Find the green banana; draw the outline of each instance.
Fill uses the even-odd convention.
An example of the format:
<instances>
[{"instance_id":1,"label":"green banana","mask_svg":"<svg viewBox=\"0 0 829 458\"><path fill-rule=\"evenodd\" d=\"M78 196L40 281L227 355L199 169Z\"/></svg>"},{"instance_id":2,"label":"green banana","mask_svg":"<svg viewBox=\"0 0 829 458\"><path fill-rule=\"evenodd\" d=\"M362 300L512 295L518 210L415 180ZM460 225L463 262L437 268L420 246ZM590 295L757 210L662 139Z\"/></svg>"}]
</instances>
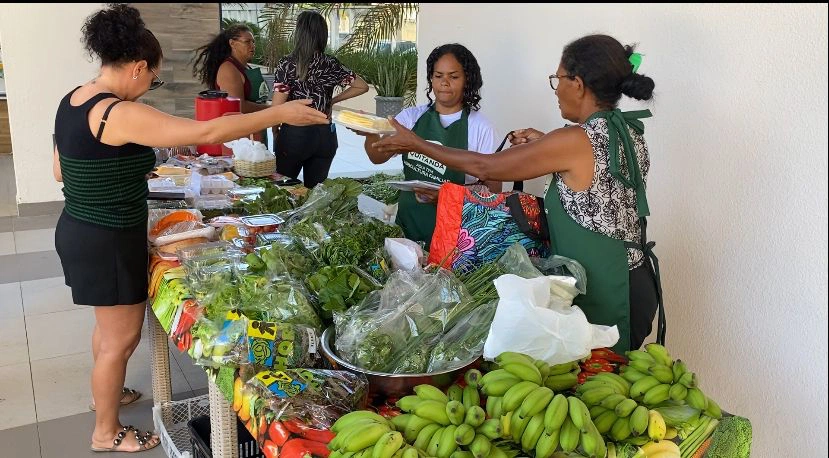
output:
<instances>
[{"instance_id":1,"label":"green banana","mask_svg":"<svg viewBox=\"0 0 829 458\"><path fill-rule=\"evenodd\" d=\"M450 458L474 458L474 456L471 452L463 450L456 450L451 456L450 454Z\"/></svg>"},{"instance_id":2,"label":"green banana","mask_svg":"<svg viewBox=\"0 0 829 458\"><path fill-rule=\"evenodd\" d=\"M446 411L446 403L442 403L438 401L430 400L424 400L416 405L413 412L420 417L430 420L443 426L448 426L451 422Z\"/></svg>"},{"instance_id":3,"label":"green banana","mask_svg":"<svg viewBox=\"0 0 829 458\"><path fill-rule=\"evenodd\" d=\"M512 427L512 422L513 412L505 412L500 418L500 422L502 434L502 437L506 439L507 438L511 437Z\"/></svg>"},{"instance_id":4,"label":"green banana","mask_svg":"<svg viewBox=\"0 0 829 458\"><path fill-rule=\"evenodd\" d=\"M591 416L591 418L595 418L602 414L603 413L612 409L608 409L600 405L597 405L589 408L589 412Z\"/></svg>"},{"instance_id":5,"label":"green banana","mask_svg":"<svg viewBox=\"0 0 829 458\"><path fill-rule=\"evenodd\" d=\"M454 425L459 425L463 423L465 419L465 410L464 406L461 402L457 401L451 401L445 404L445 412L450 421Z\"/></svg>"},{"instance_id":6,"label":"green banana","mask_svg":"<svg viewBox=\"0 0 829 458\"><path fill-rule=\"evenodd\" d=\"M574 370L579 369L578 361L572 361L572 362L555 365L550 366L550 370L548 376L552 376L559 375L570 372Z\"/></svg>"},{"instance_id":7,"label":"green banana","mask_svg":"<svg viewBox=\"0 0 829 458\"><path fill-rule=\"evenodd\" d=\"M614 423L611 428L609 436L613 441L618 442L622 441L630 437L631 432L628 418L618 418Z\"/></svg>"},{"instance_id":8,"label":"green banana","mask_svg":"<svg viewBox=\"0 0 829 458\"><path fill-rule=\"evenodd\" d=\"M641 372L629 366L623 366L620 371L620 375L627 381L632 384L641 379L642 378L649 376L649 374Z\"/></svg>"},{"instance_id":9,"label":"green banana","mask_svg":"<svg viewBox=\"0 0 829 458\"><path fill-rule=\"evenodd\" d=\"M618 417L616 416L615 411L609 410L596 417L593 421L594 425L601 434L605 434L609 432L614 423Z\"/></svg>"},{"instance_id":10,"label":"green banana","mask_svg":"<svg viewBox=\"0 0 829 458\"><path fill-rule=\"evenodd\" d=\"M504 395L502 405L502 410L509 412L516 410L521 404L526 396L536 388L538 387L538 384L530 381L522 381L510 388Z\"/></svg>"},{"instance_id":11,"label":"green banana","mask_svg":"<svg viewBox=\"0 0 829 458\"><path fill-rule=\"evenodd\" d=\"M389 425L381 424L374 424L359 429L359 434L354 434L349 437L347 442L344 443L341 449L347 452L358 452L376 444L381 437L390 431Z\"/></svg>"},{"instance_id":12,"label":"green banana","mask_svg":"<svg viewBox=\"0 0 829 458\"><path fill-rule=\"evenodd\" d=\"M661 384L652 388L646 392L642 398L642 403L648 406L654 406L663 402L669 399L670 385L668 384Z\"/></svg>"},{"instance_id":13,"label":"green banana","mask_svg":"<svg viewBox=\"0 0 829 458\"><path fill-rule=\"evenodd\" d=\"M699 388L691 388L687 390L685 401L690 407L702 411L706 410L708 403L708 399Z\"/></svg>"},{"instance_id":14,"label":"green banana","mask_svg":"<svg viewBox=\"0 0 829 458\"><path fill-rule=\"evenodd\" d=\"M649 373L650 366L655 363L642 360L637 360L635 361L629 361L628 366L637 370L644 373Z\"/></svg>"},{"instance_id":15,"label":"green banana","mask_svg":"<svg viewBox=\"0 0 829 458\"><path fill-rule=\"evenodd\" d=\"M532 382L538 385L542 385L542 377L540 371L533 363L513 362L501 365L503 368L517 377L523 380Z\"/></svg>"},{"instance_id":16,"label":"green banana","mask_svg":"<svg viewBox=\"0 0 829 458\"><path fill-rule=\"evenodd\" d=\"M677 383L684 373L688 372L686 364L682 360L677 359L672 366L673 380L674 383Z\"/></svg>"},{"instance_id":17,"label":"green banana","mask_svg":"<svg viewBox=\"0 0 829 458\"><path fill-rule=\"evenodd\" d=\"M651 441L646 435L641 435L639 436L629 436L624 442L641 447L643 445ZM640 457L647 456L645 455L640 455Z\"/></svg>"},{"instance_id":18,"label":"green banana","mask_svg":"<svg viewBox=\"0 0 829 458\"><path fill-rule=\"evenodd\" d=\"M607 397L615 393L618 394L612 386L602 386L590 389L580 394L580 398L585 404L589 406L593 406L598 404Z\"/></svg>"},{"instance_id":19,"label":"green banana","mask_svg":"<svg viewBox=\"0 0 829 458\"><path fill-rule=\"evenodd\" d=\"M447 390L447 396L450 401L462 401L462 397L463 389L462 387L456 384L452 384Z\"/></svg>"},{"instance_id":20,"label":"green banana","mask_svg":"<svg viewBox=\"0 0 829 458\"><path fill-rule=\"evenodd\" d=\"M632 384L629 395L633 399L638 399L642 397L645 393L654 387L660 384L659 380L652 376L648 376L643 378Z\"/></svg>"},{"instance_id":21,"label":"green banana","mask_svg":"<svg viewBox=\"0 0 829 458\"><path fill-rule=\"evenodd\" d=\"M535 360L534 365L538 368L543 380L548 376L550 375L551 367L549 364L542 360Z\"/></svg>"},{"instance_id":22,"label":"green banana","mask_svg":"<svg viewBox=\"0 0 829 458\"><path fill-rule=\"evenodd\" d=\"M544 419L545 427L545 432L548 434L552 434L554 430L560 429L568 415L569 403L566 396L562 394L556 394L553 399L546 408Z\"/></svg>"},{"instance_id":23,"label":"green banana","mask_svg":"<svg viewBox=\"0 0 829 458\"><path fill-rule=\"evenodd\" d=\"M463 406L468 409L474 406L480 406L480 396L477 388L471 385L467 385L463 391L462 398Z\"/></svg>"},{"instance_id":24,"label":"green banana","mask_svg":"<svg viewBox=\"0 0 829 458\"><path fill-rule=\"evenodd\" d=\"M486 406L486 411L487 417L492 418L500 418L502 411L502 398L493 396L491 397L487 397Z\"/></svg>"},{"instance_id":25,"label":"green banana","mask_svg":"<svg viewBox=\"0 0 829 458\"><path fill-rule=\"evenodd\" d=\"M404 441L402 434L396 430L385 434L380 437L376 443L372 454L372 458L391 458L400 448L403 445Z\"/></svg>"},{"instance_id":26,"label":"green banana","mask_svg":"<svg viewBox=\"0 0 829 458\"><path fill-rule=\"evenodd\" d=\"M537 442L535 457L538 458L550 458L558 447L560 430L556 429L550 434L544 431Z\"/></svg>"},{"instance_id":27,"label":"green banana","mask_svg":"<svg viewBox=\"0 0 829 458\"><path fill-rule=\"evenodd\" d=\"M625 399L616 406L614 410L615 414L620 418L624 418L630 416L635 409L638 405L636 401L632 399Z\"/></svg>"},{"instance_id":28,"label":"green banana","mask_svg":"<svg viewBox=\"0 0 829 458\"><path fill-rule=\"evenodd\" d=\"M553 398L555 394L552 390L544 386L540 386L536 388L526 396L518 409L519 415L526 417L531 417L546 409L546 408Z\"/></svg>"},{"instance_id":29,"label":"green banana","mask_svg":"<svg viewBox=\"0 0 829 458\"><path fill-rule=\"evenodd\" d=\"M607 409L615 409L617 405L628 398L624 395L616 393L617 394L612 394L603 399L600 403L601 406Z\"/></svg>"},{"instance_id":30,"label":"green banana","mask_svg":"<svg viewBox=\"0 0 829 458\"><path fill-rule=\"evenodd\" d=\"M426 400L432 400L444 403L450 402L448 396L442 391L436 387L428 384L422 384L414 387L414 391L419 398Z\"/></svg>"},{"instance_id":31,"label":"green banana","mask_svg":"<svg viewBox=\"0 0 829 458\"><path fill-rule=\"evenodd\" d=\"M616 447L614 443L613 442L609 442L607 444L606 442L607 453L607 457L605 458L617 458Z\"/></svg>"},{"instance_id":32,"label":"green banana","mask_svg":"<svg viewBox=\"0 0 829 458\"><path fill-rule=\"evenodd\" d=\"M642 350L633 350L631 351L627 351L625 354L630 361L644 360L650 363L655 363L656 359L651 355L647 352Z\"/></svg>"},{"instance_id":33,"label":"green banana","mask_svg":"<svg viewBox=\"0 0 829 458\"><path fill-rule=\"evenodd\" d=\"M666 366L659 363L655 363L650 366L650 373L662 383L667 383L669 384L673 382L673 373L672 368Z\"/></svg>"},{"instance_id":34,"label":"green banana","mask_svg":"<svg viewBox=\"0 0 829 458\"><path fill-rule=\"evenodd\" d=\"M472 426L468 424L461 424L455 431L455 440L458 445L467 445L471 443L475 436L476 432Z\"/></svg>"},{"instance_id":35,"label":"green banana","mask_svg":"<svg viewBox=\"0 0 829 458\"><path fill-rule=\"evenodd\" d=\"M564 452L573 452L578 446L581 432L572 422L569 417L568 417L562 426L559 438L560 446Z\"/></svg>"},{"instance_id":36,"label":"green banana","mask_svg":"<svg viewBox=\"0 0 829 458\"><path fill-rule=\"evenodd\" d=\"M419 450L425 450L427 449L432 437L438 430L442 429L442 427L435 423L431 423L433 424L428 425L421 430L413 444L414 447Z\"/></svg>"},{"instance_id":37,"label":"green banana","mask_svg":"<svg viewBox=\"0 0 829 458\"><path fill-rule=\"evenodd\" d=\"M645 346L645 350L653 357L656 362L663 364L666 366L671 367L673 363L673 361L665 347L657 343L650 343Z\"/></svg>"},{"instance_id":38,"label":"green banana","mask_svg":"<svg viewBox=\"0 0 829 458\"><path fill-rule=\"evenodd\" d=\"M376 446L372 445L355 453L351 456L354 458L371 458L375 447Z\"/></svg>"},{"instance_id":39,"label":"green banana","mask_svg":"<svg viewBox=\"0 0 829 458\"><path fill-rule=\"evenodd\" d=\"M379 423L386 423L386 418L374 412L365 410L359 410L357 411L349 412L338 419L332 426L330 430L335 433L339 432L350 424L358 420L365 420L363 419L373 420Z\"/></svg>"},{"instance_id":40,"label":"green banana","mask_svg":"<svg viewBox=\"0 0 829 458\"><path fill-rule=\"evenodd\" d=\"M487 437L488 439L493 440L503 437L503 432L500 419L496 418L492 418L485 421L475 430L477 434L481 434Z\"/></svg>"},{"instance_id":41,"label":"green banana","mask_svg":"<svg viewBox=\"0 0 829 458\"><path fill-rule=\"evenodd\" d=\"M544 417L541 413L531 418L527 426L522 434L520 443L523 450L528 452L535 449L536 444L544 430Z\"/></svg>"},{"instance_id":42,"label":"green banana","mask_svg":"<svg viewBox=\"0 0 829 458\"><path fill-rule=\"evenodd\" d=\"M534 359L527 355L515 352L503 352L495 358L495 362L501 366L505 364L517 362L522 362L532 364L534 363Z\"/></svg>"},{"instance_id":43,"label":"green banana","mask_svg":"<svg viewBox=\"0 0 829 458\"><path fill-rule=\"evenodd\" d=\"M487 373L482 376L479 383L482 387L488 384L496 381L502 379L519 379L504 369L498 369Z\"/></svg>"},{"instance_id":44,"label":"green banana","mask_svg":"<svg viewBox=\"0 0 829 458\"><path fill-rule=\"evenodd\" d=\"M396 402L396 406L400 408L403 412L410 412L414 411L415 407L425 400L415 395L409 395L401 398Z\"/></svg>"},{"instance_id":45,"label":"green banana","mask_svg":"<svg viewBox=\"0 0 829 458\"><path fill-rule=\"evenodd\" d=\"M544 381L544 386L545 386L557 392L568 390L578 383L578 373L574 372L566 372L562 374L550 375Z\"/></svg>"},{"instance_id":46,"label":"green banana","mask_svg":"<svg viewBox=\"0 0 829 458\"><path fill-rule=\"evenodd\" d=\"M613 393L622 394L622 390L618 384L611 382L607 380L595 379L590 379L590 378L576 388L576 392L579 396L585 392L590 391L596 388L611 388Z\"/></svg>"},{"instance_id":47,"label":"green banana","mask_svg":"<svg viewBox=\"0 0 829 458\"><path fill-rule=\"evenodd\" d=\"M506 378L498 379L489 383L488 383L481 388L481 392L487 396L503 397L508 390L514 386L522 382L518 377L514 377L512 378Z\"/></svg>"},{"instance_id":48,"label":"green banana","mask_svg":"<svg viewBox=\"0 0 829 458\"><path fill-rule=\"evenodd\" d=\"M402 414L396 416L391 419L391 421L395 429L402 432L406 427L411 418L415 415L413 414Z\"/></svg>"},{"instance_id":49,"label":"green banana","mask_svg":"<svg viewBox=\"0 0 829 458\"><path fill-rule=\"evenodd\" d=\"M606 381L612 383L616 385L620 394L627 396L631 385L632 384L619 375L611 372L601 372L587 379L591 379L602 381Z\"/></svg>"},{"instance_id":50,"label":"green banana","mask_svg":"<svg viewBox=\"0 0 829 458\"><path fill-rule=\"evenodd\" d=\"M449 425L443 432L437 450L437 458L449 458L449 456L457 450L458 444L455 439L455 434L458 426L453 425Z\"/></svg>"},{"instance_id":51,"label":"green banana","mask_svg":"<svg viewBox=\"0 0 829 458\"><path fill-rule=\"evenodd\" d=\"M677 384L671 385L669 392L670 398L676 401L683 401L687 398L688 390L683 384L675 383Z\"/></svg>"},{"instance_id":52,"label":"green banana","mask_svg":"<svg viewBox=\"0 0 829 458\"><path fill-rule=\"evenodd\" d=\"M587 406L578 397L572 396L568 398L568 405L569 417L575 427L581 431L586 431L588 423L593 423Z\"/></svg>"},{"instance_id":53,"label":"green banana","mask_svg":"<svg viewBox=\"0 0 829 458\"><path fill-rule=\"evenodd\" d=\"M606 447L603 439L596 429L596 427L591 424L589 424L586 431L581 431L580 440L580 447L586 456L593 457L602 456L600 457L605 457L606 453Z\"/></svg>"},{"instance_id":54,"label":"green banana","mask_svg":"<svg viewBox=\"0 0 829 458\"><path fill-rule=\"evenodd\" d=\"M636 407L629 417L629 423L632 435L637 436L647 431L649 420L649 411L647 407L641 405Z\"/></svg>"},{"instance_id":55,"label":"green banana","mask_svg":"<svg viewBox=\"0 0 829 458\"><path fill-rule=\"evenodd\" d=\"M512 416L510 425L511 433L513 440L516 444L520 444L520 440L523 434L524 430L528 424L531 418L529 417L521 417L517 411L512 413Z\"/></svg>"},{"instance_id":56,"label":"green banana","mask_svg":"<svg viewBox=\"0 0 829 458\"><path fill-rule=\"evenodd\" d=\"M431 420L425 419L413 414L409 420L405 428L402 432L405 439L408 443L413 443L416 439L422 429L431 424L435 424Z\"/></svg>"},{"instance_id":57,"label":"green banana","mask_svg":"<svg viewBox=\"0 0 829 458\"><path fill-rule=\"evenodd\" d=\"M469 451L472 452L475 458L486 458L490 453L492 446L490 440L486 437L478 433L473 441L469 446Z\"/></svg>"},{"instance_id":58,"label":"green banana","mask_svg":"<svg viewBox=\"0 0 829 458\"><path fill-rule=\"evenodd\" d=\"M427 455L431 457L437 457L438 449L444 433L449 426L438 429L432 436L430 440L428 445L424 451L426 451Z\"/></svg>"},{"instance_id":59,"label":"green banana","mask_svg":"<svg viewBox=\"0 0 829 458\"><path fill-rule=\"evenodd\" d=\"M401 457L402 458L419 458L418 450L413 447L407 447L404 451Z\"/></svg>"},{"instance_id":60,"label":"green banana","mask_svg":"<svg viewBox=\"0 0 829 458\"><path fill-rule=\"evenodd\" d=\"M709 397L706 397L707 401L707 406L704 411L705 415L718 420L722 418L722 411L720 407L714 400Z\"/></svg>"},{"instance_id":61,"label":"green banana","mask_svg":"<svg viewBox=\"0 0 829 458\"><path fill-rule=\"evenodd\" d=\"M480 383L482 376L481 372L476 369L470 369L464 374L464 379L467 385L477 389Z\"/></svg>"},{"instance_id":62,"label":"green banana","mask_svg":"<svg viewBox=\"0 0 829 458\"><path fill-rule=\"evenodd\" d=\"M479 406L473 406L466 411L464 422L475 428L481 425L486 419L486 412Z\"/></svg>"}]
</instances>

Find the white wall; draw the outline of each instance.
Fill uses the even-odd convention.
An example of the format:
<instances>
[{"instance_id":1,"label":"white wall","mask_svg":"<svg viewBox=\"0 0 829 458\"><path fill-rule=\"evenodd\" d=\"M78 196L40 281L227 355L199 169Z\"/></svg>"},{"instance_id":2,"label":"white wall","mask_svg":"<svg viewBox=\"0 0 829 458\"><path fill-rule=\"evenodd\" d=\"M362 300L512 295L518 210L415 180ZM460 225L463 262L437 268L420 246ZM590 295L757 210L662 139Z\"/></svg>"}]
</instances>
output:
<instances>
[{"instance_id":1,"label":"white wall","mask_svg":"<svg viewBox=\"0 0 829 458\"><path fill-rule=\"evenodd\" d=\"M751 418L755 428L753 456L825 456L825 450L817 445L827 429L827 58L827 5L509 5L475 5L421 4L418 43L421 69L431 49L441 43L458 41L473 50L484 72L483 107L501 132L528 126L549 129L563 125L546 76L555 72L564 44L594 31L611 34L625 43L639 41L644 60L640 70L656 80L656 97L650 107L655 117L645 121L652 161L648 192L651 210L650 237L657 242L667 306L669 349L700 375L702 387L727 410ZM638 107L628 102L622 109Z\"/></svg>"},{"instance_id":2,"label":"white wall","mask_svg":"<svg viewBox=\"0 0 829 458\"><path fill-rule=\"evenodd\" d=\"M2 4L0 6L0 36L2 40L6 90L8 101L18 203L30 203L63 200L61 186L52 179L52 136L56 111L61 98L74 88L97 75L97 63L93 63L83 49L80 30L85 19L92 12L100 8L102 4Z\"/></svg>"}]
</instances>

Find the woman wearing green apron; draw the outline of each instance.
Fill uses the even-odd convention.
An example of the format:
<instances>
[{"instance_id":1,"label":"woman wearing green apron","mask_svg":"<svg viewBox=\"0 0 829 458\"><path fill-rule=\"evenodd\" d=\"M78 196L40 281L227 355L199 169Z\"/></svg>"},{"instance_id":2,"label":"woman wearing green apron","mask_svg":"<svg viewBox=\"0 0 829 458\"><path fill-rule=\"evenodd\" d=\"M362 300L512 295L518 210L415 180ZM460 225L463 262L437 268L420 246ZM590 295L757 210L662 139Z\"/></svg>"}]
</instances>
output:
<instances>
[{"instance_id":1,"label":"woman wearing green apron","mask_svg":"<svg viewBox=\"0 0 829 458\"><path fill-rule=\"evenodd\" d=\"M657 262L645 233L645 217L650 215L644 188L650 161L641 118L650 117L649 111L623 113L616 107L623 94L639 100L652 98L654 83L652 79L636 72L642 57L610 36L591 34L565 46L557 71L548 77L558 99L562 117L577 124L552 131L545 135L533 129L518 130L511 135L514 148L489 156L439 146L422 140L399 125L394 125L399 132L372 145L380 155L414 151L479 178L509 181L525 180L553 174L544 198L553 252L577 260L584 266L587 274L587 294L575 298L591 323L618 326L620 338L614 349L620 351L639 347L650 333L652 320L659 308L657 341L664 342L665 324Z\"/></svg>"},{"instance_id":2,"label":"woman wearing green apron","mask_svg":"<svg viewBox=\"0 0 829 458\"><path fill-rule=\"evenodd\" d=\"M435 48L427 59L427 93L430 103L406 109L394 118L424 140L453 148L488 154L495 150L495 134L491 124L479 113L480 91L482 80L480 68L473 54L460 44L447 44ZM395 223L401 226L407 238L425 243L428 248L435 227L437 190L419 189L414 192L401 192ZM403 171L406 180L418 180L433 183L451 182L459 185L475 183L477 179L458 170L449 167L422 154L408 152L403 154ZM366 136L365 146L370 159L376 164L387 162L394 154L379 153L371 145L380 139L376 134L357 133ZM493 192L499 192L502 184L494 181L486 183ZM433 103L431 94L436 97Z\"/></svg>"},{"instance_id":3,"label":"woman wearing green apron","mask_svg":"<svg viewBox=\"0 0 829 458\"><path fill-rule=\"evenodd\" d=\"M234 25L225 29L209 43L201 47L194 64L194 76L198 76L203 84L207 85L210 89L226 91L229 96L241 99L241 113L250 113L264 109L269 106L267 102L270 96L270 89L264 79L259 68L253 68L248 65L253 58L255 51L255 41L252 33L248 27L243 25ZM255 139L266 143L267 139L266 131L261 131Z\"/></svg>"}]
</instances>

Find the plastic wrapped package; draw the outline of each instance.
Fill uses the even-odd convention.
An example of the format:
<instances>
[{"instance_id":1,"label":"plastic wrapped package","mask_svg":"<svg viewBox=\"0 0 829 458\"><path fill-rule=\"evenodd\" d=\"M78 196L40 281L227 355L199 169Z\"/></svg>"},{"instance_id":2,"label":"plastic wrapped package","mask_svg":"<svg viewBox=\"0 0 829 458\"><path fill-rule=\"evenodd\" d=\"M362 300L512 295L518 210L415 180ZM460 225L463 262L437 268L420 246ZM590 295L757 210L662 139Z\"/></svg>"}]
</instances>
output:
<instances>
[{"instance_id":1,"label":"plastic wrapped package","mask_svg":"<svg viewBox=\"0 0 829 458\"><path fill-rule=\"evenodd\" d=\"M319 334L315 329L305 326L288 323L259 321L249 321L247 330L248 362L257 366L283 370L291 368L313 367L319 360Z\"/></svg>"},{"instance_id":2,"label":"plastic wrapped package","mask_svg":"<svg viewBox=\"0 0 829 458\"><path fill-rule=\"evenodd\" d=\"M236 311L228 311L222 320L210 319L206 317L199 318L191 328L192 340L192 345L188 352L193 359L195 364L214 367L230 364L237 365L247 361L247 344L245 339L248 322L247 318Z\"/></svg>"},{"instance_id":3,"label":"plastic wrapped package","mask_svg":"<svg viewBox=\"0 0 829 458\"><path fill-rule=\"evenodd\" d=\"M372 276L353 265L344 266L324 266L306 278L305 283L311 293L316 300L321 317L326 320L331 321L333 312L342 312L359 303L368 293L382 287Z\"/></svg>"},{"instance_id":4,"label":"plastic wrapped package","mask_svg":"<svg viewBox=\"0 0 829 458\"><path fill-rule=\"evenodd\" d=\"M256 275L245 275L238 278L236 284L239 296L239 308L245 315L251 319L263 321L272 321L305 325L320 331L322 327L322 323L308 297L304 287L286 277L273 280L267 277Z\"/></svg>"},{"instance_id":5,"label":"plastic wrapped package","mask_svg":"<svg viewBox=\"0 0 829 458\"><path fill-rule=\"evenodd\" d=\"M498 259L497 263L505 273L510 273L527 279L540 277L544 275L567 276L575 278L577 291L582 294L586 294L586 273L583 267L576 261L562 256L554 255L544 258L530 257L520 244L514 244Z\"/></svg>"},{"instance_id":6,"label":"plastic wrapped package","mask_svg":"<svg viewBox=\"0 0 829 458\"><path fill-rule=\"evenodd\" d=\"M463 317L458 323L440 337L431 352L427 372L431 373L439 371L450 370L463 366L482 355L485 342L497 308L498 301L494 301L482 305Z\"/></svg>"}]
</instances>

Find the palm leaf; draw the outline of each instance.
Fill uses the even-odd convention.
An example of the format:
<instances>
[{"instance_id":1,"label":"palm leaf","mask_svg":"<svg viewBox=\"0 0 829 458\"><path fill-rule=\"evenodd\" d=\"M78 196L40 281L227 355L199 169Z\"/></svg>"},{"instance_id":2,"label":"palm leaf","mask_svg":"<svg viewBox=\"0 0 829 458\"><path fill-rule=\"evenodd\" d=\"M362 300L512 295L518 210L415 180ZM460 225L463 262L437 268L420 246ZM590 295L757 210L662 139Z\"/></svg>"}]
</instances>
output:
<instances>
[{"instance_id":1,"label":"palm leaf","mask_svg":"<svg viewBox=\"0 0 829 458\"><path fill-rule=\"evenodd\" d=\"M259 21L262 28L262 37L265 41L265 45L263 51L263 64L267 66L269 72L273 72L274 68L281 58L292 50L293 46L291 40L293 31L295 27L296 10L298 4L288 3L268 3L263 9L260 14Z\"/></svg>"}]
</instances>

